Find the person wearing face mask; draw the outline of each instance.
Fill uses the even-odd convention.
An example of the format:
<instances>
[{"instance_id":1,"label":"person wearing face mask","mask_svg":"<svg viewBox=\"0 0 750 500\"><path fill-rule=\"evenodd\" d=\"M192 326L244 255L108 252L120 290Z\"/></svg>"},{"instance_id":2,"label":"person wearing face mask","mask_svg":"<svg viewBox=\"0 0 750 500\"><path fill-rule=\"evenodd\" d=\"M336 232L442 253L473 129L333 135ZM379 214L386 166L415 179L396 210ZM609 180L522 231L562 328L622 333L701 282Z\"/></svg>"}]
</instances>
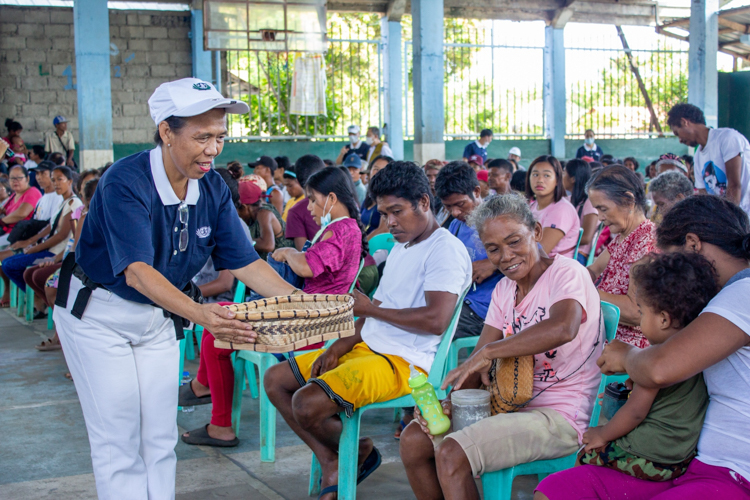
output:
<instances>
[{"instance_id":1,"label":"person wearing face mask","mask_svg":"<svg viewBox=\"0 0 750 500\"><path fill-rule=\"evenodd\" d=\"M369 147L366 159L366 161L369 165L370 160L379 156L387 156L392 157L393 153L387 142L380 140L380 129L377 127L368 127L366 135L366 143Z\"/></svg>"},{"instance_id":2,"label":"person wearing face mask","mask_svg":"<svg viewBox=\"0 0 750 500\"><path fill-rule=\"evenodd\" d=\"M335 165L342 165L347 156L351 154L355 154L363 161L367 161L369 151L370 147L367 143L360 140L360 127L357 125L352 125L348 127L349 143L343 146L335 162Z\"/></svg>"},{"instance_id":3,"label":"person wearing face mask","mask_svg":"<svg viewBox=\"0 0 750 500\"><path fill-rule=\"evenodd\" d=\"M585 132L584 144L577 150L576 158L580 159L584 157L589 157L598 162L604 154L602 149L595 143L595 135L593 130L587 129Z\"/></svg>"},{"instance_id":4,"label":"person wearing face mask","mask_svg":"<svg viewBox=\"0 0 750 500\"><path fill-rule=\"evenodd\" d=\"M493 139L493 131L490 129L484 129L480 132L480 136L479 140L469 143L465 148L463 154L463 161L467 163L472 156L477 155L481 158L484 164L487 160L487 147Z\"/></svg>"}]
</instances>

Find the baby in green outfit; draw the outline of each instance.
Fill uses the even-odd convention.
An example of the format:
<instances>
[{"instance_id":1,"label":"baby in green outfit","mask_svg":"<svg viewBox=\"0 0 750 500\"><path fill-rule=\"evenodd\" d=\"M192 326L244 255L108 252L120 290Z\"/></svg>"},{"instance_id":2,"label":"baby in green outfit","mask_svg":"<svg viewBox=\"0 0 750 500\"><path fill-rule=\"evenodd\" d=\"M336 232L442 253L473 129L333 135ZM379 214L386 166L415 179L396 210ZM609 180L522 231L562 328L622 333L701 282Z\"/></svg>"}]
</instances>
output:
<instances>
[{"instance_id":1,"label":"baby in green outfit","mask_svg":"<svg viewBox=\"0 0 750 500\"><path fill-rule=\"evenodd\" d=\"M689 379L664 389L634 386L628 400L605 425L589 429L583 436L584 449L578 456L578 463L608 467L641 479L656 481L669 481L683 474L696 454L696 448L708 403L708 396L702 373ZM652 255L646 263L635 265L631 268L631 286L636 286L636 300L641 314L640 329L651 344L661 344L694 320L719 290L714 269L710 263L698 254L670 254Z\"/></svg>"}]
</instances>

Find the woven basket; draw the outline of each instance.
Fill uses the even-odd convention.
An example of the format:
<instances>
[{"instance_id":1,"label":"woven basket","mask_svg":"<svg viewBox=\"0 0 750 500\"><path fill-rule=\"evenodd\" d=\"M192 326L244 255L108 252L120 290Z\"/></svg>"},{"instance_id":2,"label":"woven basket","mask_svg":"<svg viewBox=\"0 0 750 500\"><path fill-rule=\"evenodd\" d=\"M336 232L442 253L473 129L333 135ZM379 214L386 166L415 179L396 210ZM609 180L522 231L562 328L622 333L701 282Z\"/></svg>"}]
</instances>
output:
<instances>
[{"instance_id":1,"label":"woven basket","mask_svg":"<svg viewBox=\"0 0 750 500\"><path fill-rule=\"evenodd\" d=\"M491 414L510 413L517 411L524 406L533 396L534 355L518 357L495 359L490 369L490 383L489 390L491 394Z\"/></svg>"},{"instance_id":2,"label":"woven basket","mask_svg":"<svg viewBox=\"0 0 750 500\"><path fill-rule=\"evenodd\" d=\"M279 353L287 352L332 339L354 336L353 297L346 295L334 295L310 294L275 297L226 306L230 310L236 313L236 319L252 323L253 329L258 335L254 344L239 344L216 340L215 347L242 350L252 350L260 352Z\"/></svg>"}]
</instances>

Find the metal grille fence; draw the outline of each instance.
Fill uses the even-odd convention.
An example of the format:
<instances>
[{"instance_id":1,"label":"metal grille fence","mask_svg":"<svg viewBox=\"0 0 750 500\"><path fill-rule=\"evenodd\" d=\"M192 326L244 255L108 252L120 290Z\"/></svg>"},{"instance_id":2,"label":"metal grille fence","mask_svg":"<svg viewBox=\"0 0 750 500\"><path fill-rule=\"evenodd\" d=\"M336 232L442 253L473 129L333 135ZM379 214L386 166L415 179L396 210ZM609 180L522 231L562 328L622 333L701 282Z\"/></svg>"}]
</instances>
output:
<instances>
[{"instance_id":1,"label":"metal grille fence","mask_svg":"<svg viewBox=\"0 0 750 500\"><path fill-rule=\"evenodd\" d=\"M295 139L338 140L346 138L348 124L358 124L363 128L383 125L384 101L382 75L384 47L381 40L379 19L376 15L329 13L329 48L324 58L327 116L300 116L289 113L289 98L297 53L259 52L226 52L226 92L232 98L246 100L251 108L249 115L240 117L230 115L230 137L251 140L283 140ZM499 137L540 138L545 137L543 80L544 24L537 22L483 21L446 18L445 23L444 67L445 137L450 140L475 137L482 128L490 128ZM687 44L660 36L638 37L628 28L632 50L625 50L614 26L601 26L596 29L577 30L578 35L566 39L567 135L578 138L589 128L594 129L599 137L644 137L670 133L665 123L667 110L675 103L687 100ZM411 19L406 15L403 20L403 119L405 139L413 139L413 104ZM630 65L638 69L640 83ZM591 31L598 36L579 35Z\"/></svg>"},{"instance_id":2,"label":"metal grille fence","mask_svg":"<svg viewBox=\"0 0 750 500\"><path fill-rule=\"evenodd\" d=\"M666 123L667 112L675 103L687 101L688 74L688 59L687 44L655 34L648 28L625 28L629 35L613 26L607 26L597 30L599 36L588 36L573 40L566 36L567 135L574 137L582 137L586 129L593 129L598 137L621 138L647 137L672 134ZM638 36L641 29L646 29L647 41Z\"/></svg>"}]
</instances>

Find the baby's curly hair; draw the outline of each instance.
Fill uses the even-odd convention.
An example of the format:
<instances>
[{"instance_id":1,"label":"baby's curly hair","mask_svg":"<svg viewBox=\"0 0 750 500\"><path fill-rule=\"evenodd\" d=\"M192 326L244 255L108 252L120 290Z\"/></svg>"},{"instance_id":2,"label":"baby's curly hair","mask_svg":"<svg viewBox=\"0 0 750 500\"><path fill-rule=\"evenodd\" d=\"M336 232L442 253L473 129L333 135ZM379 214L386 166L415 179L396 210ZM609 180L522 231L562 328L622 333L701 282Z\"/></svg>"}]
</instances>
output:
<instances>
[{"instance_id":1,"label":"baby's curly hair","mask_svg":"<svg viewBox=\"0 0 750 500\"><path fill-rule=\"evenodd\" d=\"M648 262L634 266L631 270L631 277L636 287L639 301L657 312L664 311L681 327L685 327L697 317L719 290L716 271L711 263L698 253L679 253L653 254Z\"/></svg>"}]
</instances>

